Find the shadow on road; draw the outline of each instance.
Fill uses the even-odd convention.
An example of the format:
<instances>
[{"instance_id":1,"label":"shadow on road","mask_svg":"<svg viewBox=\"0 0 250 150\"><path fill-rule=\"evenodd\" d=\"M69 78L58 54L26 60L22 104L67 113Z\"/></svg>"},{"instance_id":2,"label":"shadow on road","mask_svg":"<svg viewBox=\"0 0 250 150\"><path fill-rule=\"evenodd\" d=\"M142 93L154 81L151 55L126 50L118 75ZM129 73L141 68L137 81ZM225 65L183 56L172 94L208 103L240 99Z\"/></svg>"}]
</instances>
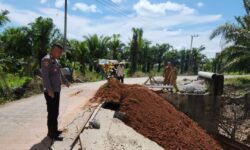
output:
<instances>
[{"instance_id":1,"label":"shadow on road","mask_svg":"<svg viewBox=\"0 0 250 150\"><path fill-rule=\"evenodd\" d=\"M29 149L32 150L51 150L50 146L51 146L53 142L49 137L45 137L41 142L34 145Z\"/></svg>"}]
</instances>

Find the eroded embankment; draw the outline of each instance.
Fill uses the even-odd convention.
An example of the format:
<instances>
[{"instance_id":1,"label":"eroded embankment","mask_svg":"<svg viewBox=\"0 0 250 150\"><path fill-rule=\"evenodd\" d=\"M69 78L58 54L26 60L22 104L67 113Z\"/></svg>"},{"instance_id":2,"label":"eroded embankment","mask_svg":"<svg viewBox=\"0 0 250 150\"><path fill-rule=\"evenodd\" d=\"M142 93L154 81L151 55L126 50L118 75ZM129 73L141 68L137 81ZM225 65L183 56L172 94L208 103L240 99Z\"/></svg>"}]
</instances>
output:
<instances>
[{"instance_id":1,"label":"eroded embankment","mask_svg":"<svg viewBox=\"0 0 250 150\"><path fill-rule=\"evenodd\" d=\"M93 102L110 101L121 104L119 110L125 114L125 118L124 122L130 126L138 132L150 139L156 142L161 146L166 149L178 149L193 150L197 149L202 150L210 150L221 149L218 143L212 138L202 129L193 121L183 113L178 111L170 104L165 100L152 91L143 86L137 85L130 85L120 84L116 79L112 79L100 88L92 100Z\"/></svg>"}]
</instances>

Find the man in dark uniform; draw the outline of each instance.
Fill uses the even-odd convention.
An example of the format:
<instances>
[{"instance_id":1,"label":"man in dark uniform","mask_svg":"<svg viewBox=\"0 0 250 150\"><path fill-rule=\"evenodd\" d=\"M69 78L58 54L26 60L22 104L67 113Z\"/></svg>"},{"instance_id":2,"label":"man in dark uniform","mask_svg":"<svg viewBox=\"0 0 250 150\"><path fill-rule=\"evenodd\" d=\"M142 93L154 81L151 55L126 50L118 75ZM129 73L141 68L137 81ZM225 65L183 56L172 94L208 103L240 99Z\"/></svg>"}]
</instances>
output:
<instances>
[{"instance_id":1,"label":"man in dark uniform","mask_svg":"<svg viewBox=\"0 0 250 150\"><path fill-rule=\"evenodd\" d=\"M61 84L67 85L65 86L69 87L70 86L69 82L67 80L60 70L60 66L57 60L61 57L63 49L61 45L59 44L54 44L51 49L51 52L44 57L41 61L42 70L42 74L44 90L45 100L46 98L48 116L47 120L48 132L48 136L54 140L62 140L63 138L59 135L63 132L58 130L58 125L59 105L60 98Z\"/></svg>"}]
</instances>

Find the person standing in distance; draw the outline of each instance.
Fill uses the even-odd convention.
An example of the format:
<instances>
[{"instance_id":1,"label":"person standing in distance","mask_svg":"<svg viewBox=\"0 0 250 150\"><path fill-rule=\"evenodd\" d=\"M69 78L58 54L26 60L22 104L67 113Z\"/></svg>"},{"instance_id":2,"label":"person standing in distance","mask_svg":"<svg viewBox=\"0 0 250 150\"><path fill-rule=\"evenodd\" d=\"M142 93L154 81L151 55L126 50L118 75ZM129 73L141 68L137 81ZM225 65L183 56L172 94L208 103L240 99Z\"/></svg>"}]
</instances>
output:
<instances>
[{"instance_id":1,"label":"person standing in distance","mask_svg":"<svg viewBox=\"0 0 250 150\"><path fill-rule=\"evenodd\" d=\"M169 85L170 83L169 76L171 72L172 67L171 66L171 62L168 62L164 69L163 75L164 79L163 85L164 84L165 85Z\"/></svg>"},{"instance_id":2,"label":"person standing in distance","mask_svg":"<svg viewBox=\"0 0 250 150\"><path fill-rule=\"evenodd\" d=\"M117 68L117 79L122 83L124 83L124 78L125 74L124 69L124 64L120 62Z\"/></svg>"},{"instance_id":3,"label":"person standing in distance","mask_svg":"<svg viewBox=\"0 0 250 150\"><path fill-rule=\"evenodd\" d=\"M44 57L41 61L42 78L43 80L44 94L46 101L48 114L47 119L48 135L51 139L59 141L64 140L62 139L64 138L59 135L63 132L58 130L58 125L59 105L60 97L61 85L63 84L67 86L69 88L70 84L62 73L60 69L60 66L57 59L61 57L63 50L63 46L57 43L52 45L51 52Z\"/></svg>"}]
</instances>

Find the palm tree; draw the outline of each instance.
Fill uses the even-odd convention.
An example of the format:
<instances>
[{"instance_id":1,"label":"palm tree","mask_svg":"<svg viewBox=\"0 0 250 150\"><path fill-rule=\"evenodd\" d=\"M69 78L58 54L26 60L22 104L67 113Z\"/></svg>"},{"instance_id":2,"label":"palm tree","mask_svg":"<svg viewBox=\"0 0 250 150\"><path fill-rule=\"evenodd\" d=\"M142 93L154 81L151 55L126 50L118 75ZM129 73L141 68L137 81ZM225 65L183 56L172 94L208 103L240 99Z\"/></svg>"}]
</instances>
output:
<instances>
[{"instance_id":1,"label":"palm tree","mask_svg":"<svg viewBox=\"0 0 250 150\"><path fill-rule=\"evenodd\" d=\"M164 59L166 62L170 62L174 64L175 66L179 67L180 65L180 57L179 52L175 49L173 49L171 50L166 53L165 54Z\"/></svg>"},{"instance_id":2,"label":"palm tree","mask_svg":"<svg viewBox=\"0 0 250 150\"><path fill-rule=\"evenodd\" d=\"M23 58L28 57L32 55L31 48L32 50L32 44L29 36L29 32L28 28L24 27L11 27L13 28L8 28L5 30L3 32L0 38L3 43L3 48L5 53L18 59L19 58Z\"/></svg>"},{"instance_id":3,"label":"palm tree","mask_svg":"<svg viewBox=\"0 0 250 150\"><path fill-rule=\"evenodd\" d=\"M0 93L3 97L4 96L8 97L9 95L9 90L8 86L6 82L6 76L5 78L6 74L4 73L3 72L4 68L6 68L6 63L7 65L10 60L11 60L10 56L6 55L3 51L3 43L0 39L0 79L1 77L0 86ZM1 27L8 22L9 22L9 19L7 15L10 13L6 10L2 10L0 13L0 27Z\"/></svg>"},{"instance_id":4,"label":"palm tree","mask_svg":"<svg viewBox=\"0 0 250 150\"><path fill-rule=\"evenodd\" d=\"M110 40L111 38L107 36L100 36L99 40L98 49L98 55L96 55L96 58L107 58L108 53L109 49Z\"/></svg>"},{"instance_id":5,"label":"palm tree","mask_svg":"<svg viewBox=\"0 0 250 150\"><path fill-rule=\"evenodd\" d=\"M249 44L250 36L250 14L249 16L250 10L250 0L243 0L244 6L247 15L243 16L235 17L236 23L224 23L226 24L220 26L215 30L213 32L210 37L210 39L212 39L220 35L225 39L227 46L226 48L222 50L221 54L218 57L218 59L221 59L224 64L222 69L225 71L239 71L250 72L250 42Z\"/></svg>"},{"instance_id":6,"label":"palm tree","mask_svg":"<svg viewBox=\"0 0 250 150\"><path fill-rule=\"evenodd\" d=\"M10 21L7 15L9 14L9 11L5 10L2 10L0 13L0 27L1 27L5 24ZM0 53L3 48L3 43L0 39Z\"/></svg>"},{"instance_id":7,"label":"palm tree","mask_svg":"<svg viewBox=\"0 0 250 150\"><path fill-rule=\"evenodd\" d=\"M190 54L189 56L190 52L190 50L183 49L179 51L180 63L180 70L181 74L187 72L188 70L189 58Z\"/></svg>"},{"instance_id":8,"label":"palm tree","mask_svg":"<svg viewBox=\"0 0 250 150\"><path fill-rule=\"evenodd\" d=\"M94 67L96 69L97 69L95 63L98 60L96 59L105 58L107 57L109 43L110 37L102 36L98 37L98 35L97 34L93 34L95 35L84 36L86 44L86 46L89 52L89 70L92 71Z\"/></svg>"},{"instance_id":9,"label":"palm tree","mask_svg":"<svg viewBox=\"0 0 250 150\"><path fill-rule=\"evenodd\" d=\"M30 39L29 32L28 28L24 27L10 27L12 28L7 28L7 29L3 31L2 36L1 34L0 39L3 43L2 45L3 49L3 52L8 56L12 57L13 61L13 62L11 65L5 64L8 65L8 70L14 73L16 73L22 68L24 69L18 74L31 75L32 71L32 69L28 67L24 67L24 64L30 64L28 63L32 62L32 43Z\"/></svg>"},{"instance_id":10,"label":"palm tree","mask_svg":"<svg viewBox=\"0 0 250 150\"><path fill-rule=\"evenodd\" d=\"M151 65L153 62L154 57L153 52L154 48L152 47L151 46L151 42L149 40L143 39L143 46L141 50L140 56L140 60L139 58L141 65L142 63L142 71L145 72L149 72L151 68Z\"/></svg>"},{"instance_id":11,"label":"palm tree","mask_svg":"<svg viewBox=\"0 0 250 150\"><path fill-rule=\"evenodd\" d=\"M137 67L139 59L139 55L143 45L143 30L140 28L133 28L132 31L133 31L133 35L132 39L130 43L130 59L131 63L130 74L133 74L137 69Z\"/></svg>"},{"instance_id":12,"label":"palm tree","mask_svg":"<svg viewBox=\"0 0 250 150\"><path fill-rule=\"evenodd\" d=\"M158 64L158 69L157 69L158 71L159 73L162 67L162 63L164 59L164 54L172 48L172 46L168 44L156 44L156 52L155 50L156 56L156 61Z\"/></svg>"},{"instance_id":13,"label":"palm tree","mask_svg":"<svg viewBox=\"0 0 250 150\"><path fill-rule=\"evenodd\" d=\"M71 52L70 54L72 55L71 60L74 64L73 64L72 68L75 69L77 68L76 63L77 62L81 63L80 64L80 69L83 74L84 74L86 70L86 66L89 61L88 55L89 57L89 52L87 48L86 42L85 41L81 42L76 40L70 40L69 42L70 44Z\"/></svg>"},{"instance_id":14,"label":"palm tree","mask_svg":"<svg viewBox=\"0 0 250 150\"><path fill-rule=\"evenodd\" d=\"M205 55L201 53L205 48L206 47L201 46L198 48L194 48L192 51L192 55L191 53L192 57L192 61L191 65L192 63L192 68L193 74L198 74L198 72L202 65L204 60L206 57Z\"/></svg>"},{"instance_id":15,"label":"palm tree","mask_svg":"<svg viewBox=\"0 0 250 150\"><path fill-rule=\"evenodd\" d=\"M112 53L112 59L117 60L119 55L119 54L122 50L125 45L120 39L120 35L118 34L113 34L113 35L110 41L109 47Z\"/></svg>"},{"instance_id":16,"label":"palm tree","mask_svg":"<svg viewBox=\"0 0 250 150\"><path fill-rule=\"evenodd\" d=\"M57 42L57 41L62 39L62 35L59 30L55 26L52 19L51 18L47 18L39 17L35 20L35 22L29 24L30 26L30 32L33 44L33 50L37 63L46 55L47 51L52 43Z\"/></svg>"},{"instance_id":17,"label":"palm tree","mask_svg":"<svg viewBox=\"0 0 250 150\"><path fill-rule=\"evenodd\" d=\"M1 27L5 24L10 21L7 15L9 14L9 11L7 10L1 10L0 15L0 27Z\"/></svg>"}]
</instances>

